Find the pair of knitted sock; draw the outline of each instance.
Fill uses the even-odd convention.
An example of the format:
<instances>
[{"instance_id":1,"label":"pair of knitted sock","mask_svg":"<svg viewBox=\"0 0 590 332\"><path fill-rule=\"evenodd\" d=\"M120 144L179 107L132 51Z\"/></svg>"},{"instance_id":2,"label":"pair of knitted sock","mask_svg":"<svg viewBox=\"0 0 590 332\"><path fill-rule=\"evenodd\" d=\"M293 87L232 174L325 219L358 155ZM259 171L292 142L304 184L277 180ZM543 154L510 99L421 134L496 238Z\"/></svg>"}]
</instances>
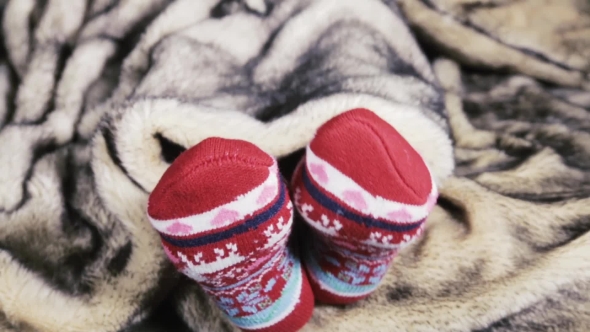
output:
<instances>
[{"instance_id":1,"label":"pair of knitted sock","mask_svg":"<svg viewBox=\"0 0 590 332\"><path fill-rule=\"evenodd\" d=\"M160 233L164 250L177 269L200 284L235 325L246 331L269 331L290 332L299 330L311 317L315 300L329 304L349 304L365 297L375 290L400 247L410 242L422 232L425 220L437 200L437 191L429 170L421 157L394 128L369 110L355 109L337 116L320 127L295 172L289 189L280 175L276 160L252 144L241 140L210 138L181 154L166 172L149 198L148 214L153 226ZM298 222L304 221L298 244L290 237L294 219Z\"/></svg>"}]
</instances>

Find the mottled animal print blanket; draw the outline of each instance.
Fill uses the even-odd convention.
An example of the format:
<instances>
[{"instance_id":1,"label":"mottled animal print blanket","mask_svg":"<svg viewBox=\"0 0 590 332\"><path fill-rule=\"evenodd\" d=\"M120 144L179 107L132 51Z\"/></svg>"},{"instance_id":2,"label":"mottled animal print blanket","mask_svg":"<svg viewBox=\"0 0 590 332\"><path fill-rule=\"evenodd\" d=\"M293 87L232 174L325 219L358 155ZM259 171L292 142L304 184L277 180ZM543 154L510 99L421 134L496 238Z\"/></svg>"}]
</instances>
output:
<instances>
[{"instance_id":1,"label":"mottled animal print blanket","mask_svg":"<svg viewBox=\"0 0 590 332\"><path fill-rule=\"evenodd\" d=\"M422 239L402 251L379 289L369 298L349 307L318 306L304 331L590 331L590 29L590 4L585 0L36 0L2 0L2 48L0 54L0 326L2 331L103 331L234 331L232 327L195 284L176 273L167 260L145 214L147 197L167 167L182 151L209 136L248 139L280 159L284 174L292 171L294 161L317 127L338 113L358 106L372 109L397 128L426 160L441 187L441 196Z\"/></svg>"}]
</instances>

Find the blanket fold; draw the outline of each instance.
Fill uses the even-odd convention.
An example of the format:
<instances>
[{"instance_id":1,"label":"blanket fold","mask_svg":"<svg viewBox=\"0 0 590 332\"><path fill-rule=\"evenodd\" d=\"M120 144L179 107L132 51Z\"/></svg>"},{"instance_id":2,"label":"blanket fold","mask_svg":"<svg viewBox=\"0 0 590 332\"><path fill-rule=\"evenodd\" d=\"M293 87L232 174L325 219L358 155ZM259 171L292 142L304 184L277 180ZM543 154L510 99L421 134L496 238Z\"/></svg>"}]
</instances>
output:
<instances>
[{"instance_id":1,"label":"blanket fold","mask_svg":"<svg viewBox=\"0 0 590 332\"><path fill-rule=\"evenodd\" d=\"M423 41L439 51L468 66L503 71L518 72L545 81L564 86L590 90L590 5L585 0L482 0L400 0L399 3L410 24Z\"/></svg>"}]
</instances>

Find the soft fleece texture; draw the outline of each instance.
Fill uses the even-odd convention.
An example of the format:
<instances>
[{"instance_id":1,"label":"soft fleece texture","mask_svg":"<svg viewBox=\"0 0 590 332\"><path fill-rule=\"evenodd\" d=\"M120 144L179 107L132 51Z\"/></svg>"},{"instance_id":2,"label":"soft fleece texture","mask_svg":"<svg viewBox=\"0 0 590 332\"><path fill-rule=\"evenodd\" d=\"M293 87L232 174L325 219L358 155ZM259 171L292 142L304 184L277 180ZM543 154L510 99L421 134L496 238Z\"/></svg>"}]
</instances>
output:
<instances>
[{"instance_id":1,"label":"soft fleece texture","mask_svg":"<svg viewBox=\"0 0 590 332\"><path fill-rule=\"evenodd\" d=\"M441 189L441 199L429 219L423 240L401 251L380 288L370 297L349 308L317 307L305 331L409 331L528 331L546 330L586 331L590 330L590 261L587 257L590 246L590 146L590 97L587 91L590 43L588 2L583 0L381 0L201 0L52 0L1 0L3 30L0 69L0 322L5 331L229 331L233 330L200 289L173 270L145 213L147 196L178 153L213 135L249 140L277 158L288 174L300 156L291 155L305 147L320 124L348 109L366 106L396 128L425 159ZM422 43L422 51L412 35L413 31ZM443 54L450 60L435 60Z\"/></svg>"}]
</instances>

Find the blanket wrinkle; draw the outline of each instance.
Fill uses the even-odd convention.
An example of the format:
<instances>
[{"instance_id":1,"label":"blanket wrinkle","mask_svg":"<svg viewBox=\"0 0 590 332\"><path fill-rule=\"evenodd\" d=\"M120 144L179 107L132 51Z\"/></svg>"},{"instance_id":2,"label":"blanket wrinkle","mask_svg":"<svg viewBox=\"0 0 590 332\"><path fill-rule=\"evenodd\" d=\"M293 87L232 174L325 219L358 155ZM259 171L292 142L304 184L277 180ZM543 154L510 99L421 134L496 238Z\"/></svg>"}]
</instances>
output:
<instances>
[{"instance_id":1,"label":"blanket wrinkle","mask_svg":"<svg viewBox=\"0 0 590 332\"><path fill-rule=\"evenodd\" d=\"M345 307L317 306L304 331L590 331L590 260L586 259L590 243L590 5L584 0L55 0L1 0L0 5L1 34L0 61L0 331L98 331L102 332L143 331L237 331L197 284L175 272L146 216L147 197L168 167L183 151L212 136L248 140L279 159L282 172L287 178L316 129L333 117L352 108L368 108L396 128L424 158L442 192L421 240L401 251L377 291L364 301Z\"/></svg>"}]
</instances>

